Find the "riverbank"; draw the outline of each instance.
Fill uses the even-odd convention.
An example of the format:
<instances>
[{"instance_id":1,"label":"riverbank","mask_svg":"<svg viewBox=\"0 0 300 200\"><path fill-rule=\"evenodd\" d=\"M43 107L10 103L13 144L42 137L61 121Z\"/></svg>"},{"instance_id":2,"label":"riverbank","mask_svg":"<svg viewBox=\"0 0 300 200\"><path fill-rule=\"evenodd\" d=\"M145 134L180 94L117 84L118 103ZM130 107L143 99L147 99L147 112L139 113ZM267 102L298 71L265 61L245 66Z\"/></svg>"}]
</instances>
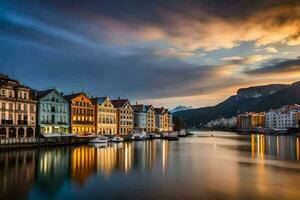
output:
<instances>
[{"instance_id":1,"label":"riverbank","mask_svg":"<svg viewBox=\"0 0 300 200\"><path fill-rule=\"evenodd\" d=\"M54 137L50 138L16 138L0 139L0 150L12 149L19 148L33 148L46 147L65 146L74 145L87 144L90 140L90 138L86 137Z\"/></svg>"}]
</instances>

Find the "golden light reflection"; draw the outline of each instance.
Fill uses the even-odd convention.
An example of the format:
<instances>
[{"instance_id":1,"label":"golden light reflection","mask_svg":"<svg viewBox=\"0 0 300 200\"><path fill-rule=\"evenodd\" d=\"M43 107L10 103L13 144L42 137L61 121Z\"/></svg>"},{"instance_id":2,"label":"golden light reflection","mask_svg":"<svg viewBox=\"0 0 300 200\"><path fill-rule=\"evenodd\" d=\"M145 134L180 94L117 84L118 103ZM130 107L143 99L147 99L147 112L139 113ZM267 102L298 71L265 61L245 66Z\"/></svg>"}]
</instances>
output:
<instances>
[{"instance_id":1,"label":"golden light reflection","mask_svg":"<svg viewBox=\"0 0 300 200\"><path fill-rule=\"evenodd\" d=\"M167 168L168 160L169 142L167 140L163 140L162 143L162 170L163 174L165 174L166 166Z\"/></svg>"},{"instance_id":2,"label":"golden light reflection","mask_svg":"<svg viewBox=\"0 0 300 200\"><path fill-rule=\"evenodd\" d=\"M300 147L299 141L300 143L299 138L297 138L296 141L296 158L298 162L300 159L300 148L299 145Z\"/></svg>"},{"instance_id":3,"label":"golden light reflection","mask_svg":"<svg viewBox=\"0 0 300 200\"><path fill-rule=\"evenodd\" d=\"M264 160L266 156L276 157L276 158L284 160L289 159L287 160L292 160L299 161L300 159L300 143L299 138L291 137L279 136L257 135L252 134L250 138L251 144L251 158L253 159L258 158L262 160Z\"/></svg>"}]
</instances>

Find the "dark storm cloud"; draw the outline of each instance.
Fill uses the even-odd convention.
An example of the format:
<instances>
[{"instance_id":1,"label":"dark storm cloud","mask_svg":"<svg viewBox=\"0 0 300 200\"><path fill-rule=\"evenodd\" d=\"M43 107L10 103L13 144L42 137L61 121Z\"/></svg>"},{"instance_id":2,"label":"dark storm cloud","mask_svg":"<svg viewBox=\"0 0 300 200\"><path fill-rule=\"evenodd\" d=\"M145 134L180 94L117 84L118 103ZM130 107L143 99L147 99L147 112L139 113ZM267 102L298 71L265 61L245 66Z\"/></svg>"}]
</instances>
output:
<instances>
[{"instance_id":1,"label":"dark storm cloud","mask_svg":"<svg viewBox=\"0 0 300 200\"><path fill-rule=\"evenodd\" d=\"M247 74L256 75L276 74L289 73L291 73L300 72L300 57L298 57L294 59L274 59L264 64L264 65L257 69L246 71Z\"/></svg>"},{"instance_id":2,"label":"dark storm cloud","mask_svg":"<svg viewBox=\"0 0 300 200\"><path fill-rule=\"evenodd\" d=\"M1 72L8 73L22 80L27 84L35 88L42 89L55 86L67 92L85 90L91 95L101 95L122 96L140 98L158 98L191 95L203 94L246 81L241 79L224 77L218 71L224 67L220 65L197 65L182 60L175 56L166 56L155 53L157 49L152 46L148 46L148 41L154 41L159 43L158 51L161 46L182 48L187 52L192 52L200 49L209 50L221 48L231 48L238 45L240 41L256 41L261 44L270 42L268 36L278 33L272 29L284 26L300 18L296 11L299 7L299 1L223 1L163 0L143 1L139 0L67 1L63 0L23 1L8 0L0 2L0 50ZM290 33L280 33L280 38L291 44L297 44L297 32L293 33L294 29L283 29ZM262 25L263 18L268 23ZM256 27L263 31L258 33Z\"/></svg>"}]
</instances>

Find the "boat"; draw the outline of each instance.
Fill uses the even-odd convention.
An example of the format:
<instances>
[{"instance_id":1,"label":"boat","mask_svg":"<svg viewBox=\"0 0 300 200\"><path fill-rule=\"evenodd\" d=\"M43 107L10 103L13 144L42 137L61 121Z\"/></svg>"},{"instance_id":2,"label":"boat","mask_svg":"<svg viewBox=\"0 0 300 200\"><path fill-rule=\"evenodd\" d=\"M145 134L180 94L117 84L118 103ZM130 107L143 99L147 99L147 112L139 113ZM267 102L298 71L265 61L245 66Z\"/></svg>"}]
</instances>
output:
<instances>
[{"instance_id":1,"label":"boat","mask_svg":"<svg viewBox=\"0 0 300 200\"><path fill-rule=\"evenodd\" d=\"M147 135L147 139L151 139L149 140L154 139L160 139L161 137L161 135L160 134L152 133L148 133Z\"/></svg>"},{"instance_id":2,"label":"boat","mask_svg":"<svg viewBox=\"0 0 300 200\"><path fill-rule=\"evenodd\" d=\"M175 132L171 132L169 133L164 135L163 138L170 141L178 141L179 139L178 134Z\"/></svg>"},{"instance_id":3,"label":"boat","mask_svg":"<svg viewBox=\"0 0 300 200\"><path fill-rule=\"evenodd\" d=\"M147 136L146 132L142 131L134 131L134 132L127 135L126 139L129 140L139 141L146 140Z\"/></svg>"},{"instance_id":4,"label":"boat","mask_svg":"<svg viewBox=\"0 0 300 200\"><path fill-rule=\"evenodd\" d=\"M178 134L179 137L186 137L187 135L187 134L185 129L181 129Z\"/></svg>"},{"instance_id":5,"label":"boat","mask_svg":"<svg viewBox=\"0 0 300 200\"><path fill-rule=\"evenodd\" d=\"M115 137L111 138L111 142L123 142L124 140L125 139L119 136L113 136Z\"/></svg>"},{"instance_id":6,"label":"boat","mask_svg":"<svg viewBox=\"0 0 300 200\"><path fill-rule=\"evenodd\" d=\"M104 136L99 136L95 138L91 140L90 139L90 143L107 143L108 142L108 138Z\"/></svg>"}]
</instances>

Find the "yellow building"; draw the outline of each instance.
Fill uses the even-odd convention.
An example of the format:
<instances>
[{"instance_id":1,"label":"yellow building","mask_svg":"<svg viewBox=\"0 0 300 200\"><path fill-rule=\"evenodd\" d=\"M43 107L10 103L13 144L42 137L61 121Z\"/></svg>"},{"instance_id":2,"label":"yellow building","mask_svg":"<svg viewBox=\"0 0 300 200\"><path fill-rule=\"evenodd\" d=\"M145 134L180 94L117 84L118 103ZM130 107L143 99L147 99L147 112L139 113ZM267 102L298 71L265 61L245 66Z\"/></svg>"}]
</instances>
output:
<instances>
[{"instance_id":1,"label":"yellow building","mask_svg":"<svg viewBox=\"0 0 300 200\"><path fill-rule=\"evenodd\" d=\"M96 133L99 134L105 134L113 135L117 134L117 110L112 103L108 97L96 97L98 98L93 98L92 101L95 106L96 111L95 120L95 125Z\"/></svg>"},{"instance_id":2,"label":"yellow building","mask_svg":"<svg viewBox=\"0 0 300 200\"><path fill-rule=\"evenodd\" d=\"M156 113L153 106L151 105L147 105L145 106L146 112L146 132L155 132L156 130Z\"/></svg>"},{"instance_id":3,"label":"yellow building","mask_svg":"<svg viewBox=\"0 0 300 200\"><path fill-rule=\"evenodd\" d=\"M95 133L94 126L95 128L94 119L94 106L89 98L85 94L81 92L82 93L76 93L64 96L64 97L70 104L70 132L75 134L84 135L88 134Z\"/></svg>"},{"instance_id":4,"label":"yellow building","mask_svg":"<svg viewBox=\"0 0 300 200\"><path fill-rule=\"evenodd\" d=\"M127 134L132 132L133 130L133 119L134 115L133 113L133 109L128 100L129 99L116 99L118 100L113 100L111 101L115 108L116 108L117 114L117 135L127 135Z\"/></svg>"},{"instance_id":5,"label":"yellow building","mask_svg":"<svg viewBox=\"0 0 300 200\"><path fill-rule=\"evenodd\" d=\"M169 116L168 109L164 109L163 118L164 122L163 129L164 132L168 132L169 130Z\"/></svg>"},{"instance_id":6,"label":"yellow building","mask_svg":"<svg viewBox=\"0 0 300 200\"><path fill-rule=\"evenodd\" d=\"M156 116L156 131L159 132L168 132L169 130L169 123L168 114L168 110L163 107L159 108L155 108Z\"/></svg>"}]
</instances>

